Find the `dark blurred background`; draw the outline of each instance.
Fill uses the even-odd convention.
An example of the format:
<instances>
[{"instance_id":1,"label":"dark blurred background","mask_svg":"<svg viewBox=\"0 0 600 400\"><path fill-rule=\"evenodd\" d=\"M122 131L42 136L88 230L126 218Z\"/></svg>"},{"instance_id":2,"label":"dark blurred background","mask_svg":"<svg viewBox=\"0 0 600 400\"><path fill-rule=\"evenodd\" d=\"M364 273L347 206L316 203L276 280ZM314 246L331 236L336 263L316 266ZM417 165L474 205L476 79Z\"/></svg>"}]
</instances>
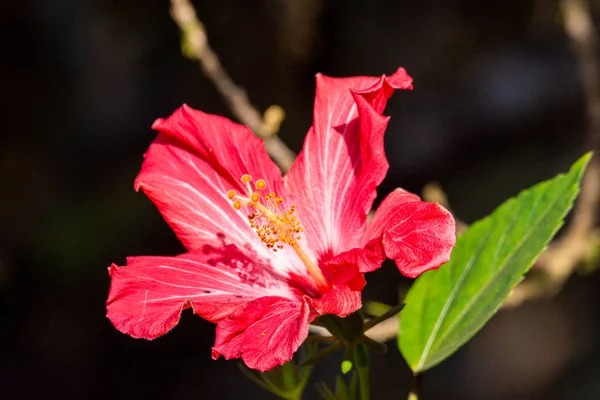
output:
<instances>
[{"instance_id":1,"label":"dark blurred background","mask_svg":"<svg viewBox=\"0 0 600 400\"><path fill-rule=\"evenodd\" d=\"M1 0L0 5L0 66L2 135L0 149L0 399L131 399L272 398L241 376L235 361L211 360L214 326L186 312L176 330L152 342L132 339L116 331L104 316L109 280L106 267L131 255L176 255L184 250L150 201L131 187L146 149L156 133L149 128L156 117L166 117L184 102L195 108L231 117L230 111L195 63L181 56L178 28L169 15L169 1L65 0ZM487 214L509 196L568 167L585 151L586 106L576 60L563 27L557 2L549 0L509 0L495 3L476 0L260 0L194 0L212 46L235 81L244 88L260 111L275 103L285 108L286 118L279 135L297 152L311 123L315 72L339 76L391 74L401 64L415 78L414 92L396 94L385 112L392 117L385 141L391 168L379 197L400 186L419 193L427 181L438 180L447 193L457 215L469 223ZM599 399L600 391L600 274L574 275L558 295L500 312L473 340L450 359L424 375L422 399ZM375 399L406 398L413 377L392 341L387 355L373 357L372 381ZM365 298L394 303L397 288L409 285L390 264L370 276ZM340 356L314 373L331 384ZM600 16L600 6L592 4L594 15ZM317 398L311 388L306 398Z\"/></svg>"}]
</instances>

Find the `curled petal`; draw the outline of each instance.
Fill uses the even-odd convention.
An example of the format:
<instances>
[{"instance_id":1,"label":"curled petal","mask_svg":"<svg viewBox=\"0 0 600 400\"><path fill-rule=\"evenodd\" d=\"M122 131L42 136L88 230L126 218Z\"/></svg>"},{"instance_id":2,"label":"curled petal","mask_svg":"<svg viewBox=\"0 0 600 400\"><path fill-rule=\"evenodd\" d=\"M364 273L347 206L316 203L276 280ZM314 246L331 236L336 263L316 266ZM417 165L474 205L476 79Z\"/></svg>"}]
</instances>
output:
<instances>
[{"instance_id":1,"label":"curled petal","mask_svg":"<svg viewBox=\"0 0 600 400\"><path fill-rule=\"evenodd\" d=\"M264 297L249 302L244 309L218 323L215 344L212 351L213 358L217 359L222 354L226 359L241 358L249 368L265 371L282 364L291 359L293 354L307 337L309 324L309 306L304 299L294 300L278 297Z\"/></svg>"},{"instance_id":2,"label":"curled petal","mask_svg":"<svg viewBox=\"0 0 600 400\"><path fill-rule=\"evenodd\" d=\"M401 68L391 76L371 77L332 78L318 74L313 125L307 135L303 148L296 161L284 179L288 192L292 194L310 246L321 260L326 260L335 255L358 246L366 225L366 216L376 195L376 187L383 180L388 168L383 146L383 135L389 119L381 115L388 99L395 89L411 89L412 78Z\"/></svg>"},{"instance_id":3,"label":"curled petal","mask_svg":"<svg viewBox=\"0 0 600 400\"><path fill-rule=\"evenodd\" d=\"M245 306L247 302L266 295L273 295L296 298L291 288L268 273L270 266L257 263L237 250L233 244L222 248L215 248L208 246L202 251L184 254L177 257L129 257L125 267L120 267L113 264L109 269L111 284L107 305L107 316L117 329L136 338L153 339L166 333L178 323L182 309L192 308L195 313L210 321L217 322Z\"/></svg>"},{"instance_id":4,"label":"curled petal","mask_svg":"<svg viewBox=\"0 0 600 400\"><path fill-rule=\"evenodd\" d=\"M455 223L451 213L438 204L421 201L419 197L401 189L397 189L386 197L376 211L365 235L370 245L380 241L386 256L394 260L400 271L403 275L413 278L428 270L437 268L442 264L448 261L456 240L455 233ZM368 268L363 268L363 272L368 272Z\"/></svg>"}]
</instances>

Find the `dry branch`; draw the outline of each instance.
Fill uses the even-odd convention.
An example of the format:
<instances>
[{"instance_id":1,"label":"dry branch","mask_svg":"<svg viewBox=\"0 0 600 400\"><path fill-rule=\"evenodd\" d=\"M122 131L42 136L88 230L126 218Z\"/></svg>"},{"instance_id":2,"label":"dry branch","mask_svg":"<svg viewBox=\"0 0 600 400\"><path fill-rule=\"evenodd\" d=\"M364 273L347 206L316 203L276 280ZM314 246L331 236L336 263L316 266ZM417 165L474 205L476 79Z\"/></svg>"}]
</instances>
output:
<instances>
[{"instance_id":1,"label":"dry branch","mask_svg":"<svg viewBox=\"0 0 600 400\"><path fill-rule=\"evenodd\" d=\"M203 72L214 85L226 102L234 115L238 120L249 127L256 135L264 140L266 150L273 159L284 172L290 168L295 159L295 155L276 134L284 117L283 109L277 106L270 106L263 117L250 102L245 91L235 84L222 65L217 55L210 46L207 37L204 27L198 18L195 9L189 0L171 0L171 14L173 19L177 24L182 34L182 49L185 55L198 61Z\"/></svg>"},{"instance_id":2,"label":"dry branch","mask_svg":"<svg viewBox=\"0 0 600 400\"><path fill-rule=\"evenodd\" d=\"M536 263L532 279L525 281L515 289L503 306L513 307L529 299L551 296L557 293L581 263L590 258L599 241L598 231L595 227L600 200L600 162L598 157L600 124L600 74L597 49L597 33L590 12L588 3L584 0L560 0L560 10L564 29L570 40L573 52L577 60L582 87L585 95L588 119L587 146L596 152L589 165L583 179L581 193L576 203L572 220L565 233L560 239L553 242Z\"/></svg>"}]
</instances>

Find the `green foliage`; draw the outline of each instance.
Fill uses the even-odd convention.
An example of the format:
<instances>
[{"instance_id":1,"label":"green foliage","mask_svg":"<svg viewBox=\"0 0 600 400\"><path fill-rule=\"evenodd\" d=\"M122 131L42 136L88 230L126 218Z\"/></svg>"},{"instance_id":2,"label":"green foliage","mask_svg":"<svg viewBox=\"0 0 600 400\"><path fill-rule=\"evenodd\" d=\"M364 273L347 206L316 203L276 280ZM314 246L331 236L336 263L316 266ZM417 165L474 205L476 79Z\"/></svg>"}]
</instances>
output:
<instances>
[{"instance_id":1,"label":"green foliage","mask_svg":"<svg viewBox=\"0 0 600 400\"><path fill-rule=\"evenodd\" d=\"M358 376L356 372L352 374L352 376L347 384L341 375L336 376L335 393L323 382L318 383L316 387L319 394L323 400L357 400Z\"/></svg>"},{"instance_id":2,"label":"green foliage","mask_svg":"<svg viewBox=\"0 0 600 400\"><path fill-rule=\"evenodd\" d=\"M429 271L418 278L409 291L405 300L406 306L401 313L398 340L399 348L412 370L416 373L429 369L447 358L470 339L497 311L514 286L518 284L562 224L578 193L580 181L591 154L587 154L577 161L567 173L536 185L505 202L489 216L475 223L458 239L449 262L436 271Z\"/></svg>"}]
</instances>

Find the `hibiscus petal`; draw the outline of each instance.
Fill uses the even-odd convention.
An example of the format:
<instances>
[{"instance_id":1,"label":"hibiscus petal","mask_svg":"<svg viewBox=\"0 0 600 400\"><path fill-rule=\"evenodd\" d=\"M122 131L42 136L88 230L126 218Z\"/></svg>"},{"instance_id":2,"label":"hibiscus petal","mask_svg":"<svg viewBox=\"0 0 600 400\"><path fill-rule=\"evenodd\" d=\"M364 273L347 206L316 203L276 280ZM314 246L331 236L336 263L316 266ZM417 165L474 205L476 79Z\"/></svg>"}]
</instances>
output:
<instances>
[{"instance_id":1,"label":"hibiscus petal","mask_svg":"<svg viewBox=\"0 0 600 400\"><path fill-rule=\"evenodd\" d=\"M381 115L388 99L395 89L412 89L412 80L401 67L396 73L389 77L370 77L332 78L317 74L317 87L314 110L314 122L306 137L303 149L292 167L284 179L288 193L293 195L299 218L303 225L309 244L321 260L326 260L339 253L357 246L364 231L366 216L376 195L376 186L383 180L388 168L383 145L383 135L389 119Z\"/></svg>"},{"instance_id":2,"label":"hibiscus petal","mask_svg":"<svg viewBox=\"0 0 600 400\"><path fill-rule=\"evenodd\" d=\"M365 235L369 245L374 249L379 241L387 257L393 259L403 275L413 278L428 270L437 268L442 264L448 261L456 240L455 233L455 222L451 213L438 204L421 201L418 196L400 189L396 189L386 197L376 211ZM378 267L375 263L360 265L362 271L367 272Z\"/></svg>"},{"instance_id":3,"label":"hibiscus petal","mask_svg":"<svg viewBox=\"0 0 600 400\"><path fill-rule=\"evenodd\" d=\"M161 131L146 153L142 168L135 182L135 189L141 188L155 204L165 219L188 250L196 250L208 243L217 245L224 242L236 244L240 248L251 248L263 257L272 259L283 274L306 275L306 271L291 248L287 247L275 254L267 249L250 226L248 219L249 210L236 210L228 196L229 190L234 190L241 195L245 195L247 186L240 181L241 175L248 174L256 180L263 179L267 182L266 192L273 191L281 195L285 192L280 169L269 159L262 142L247 128L222 117L201 112L184 105L165 120L159 118L152 127Z\"/></svg>"},{"instance_id":4,"label":"hibiscus petal","mask_svg":"<svg viewBox=\"0 0 600 400\"><path fill-rule=\"evenodd\" d=\"M120 267L113 264L109 269L111 284L107 305L107 316L117 329L136 338L153 339L164 334L177 324L182 310L191 307L195 313L210 321L217 322L239 309L244 307L247 302L264 296L279 296L294 299L298 297L288 285L274 277L270 272L271 266L250 258L241 252L233 244L219 248L206 246L203 250L174 257L129 257L125 267Z\"/></svg>"},{"instance_id":5,"label":"hibiscus petal","mask_svg":"<svg viewBox=\"0 0 600 400\"><path fill-rule=\"evenodd\" d=\"M216 339L212 354L215 360L222 354L226 359L241 358L248 367L262 371L265 371L282 364L291 359L294 353L307 337L309 324L309 307L306 300L294 300L278 297L264 297L249 302L245 308L218 323L216 334Z\"/></svg>"},{"instance_id":6,"label":"hibiscus petal","mask_svg":"<svg viewBox=\"0 0 600 400\"><path fill-rule=\"evenodd\" d=\"M231 201L227 196L229 189L245 194L245 185L240 182L241 175L248 174L257 179L262 178L267 182L270 190L283 190L281 172L268 156L261 141L247 128L222 117L201 112L184 105L165 120L159 119L152 126L161 132L146 153L142 169L135 182L136 190L141 188L154 203L185 246L190 250L198 249L208 242L215 242L218 234L226 236L228 241L241 245L260 242L248 223L247 214L234 209Z\"/></svg>"}]
</instances>

